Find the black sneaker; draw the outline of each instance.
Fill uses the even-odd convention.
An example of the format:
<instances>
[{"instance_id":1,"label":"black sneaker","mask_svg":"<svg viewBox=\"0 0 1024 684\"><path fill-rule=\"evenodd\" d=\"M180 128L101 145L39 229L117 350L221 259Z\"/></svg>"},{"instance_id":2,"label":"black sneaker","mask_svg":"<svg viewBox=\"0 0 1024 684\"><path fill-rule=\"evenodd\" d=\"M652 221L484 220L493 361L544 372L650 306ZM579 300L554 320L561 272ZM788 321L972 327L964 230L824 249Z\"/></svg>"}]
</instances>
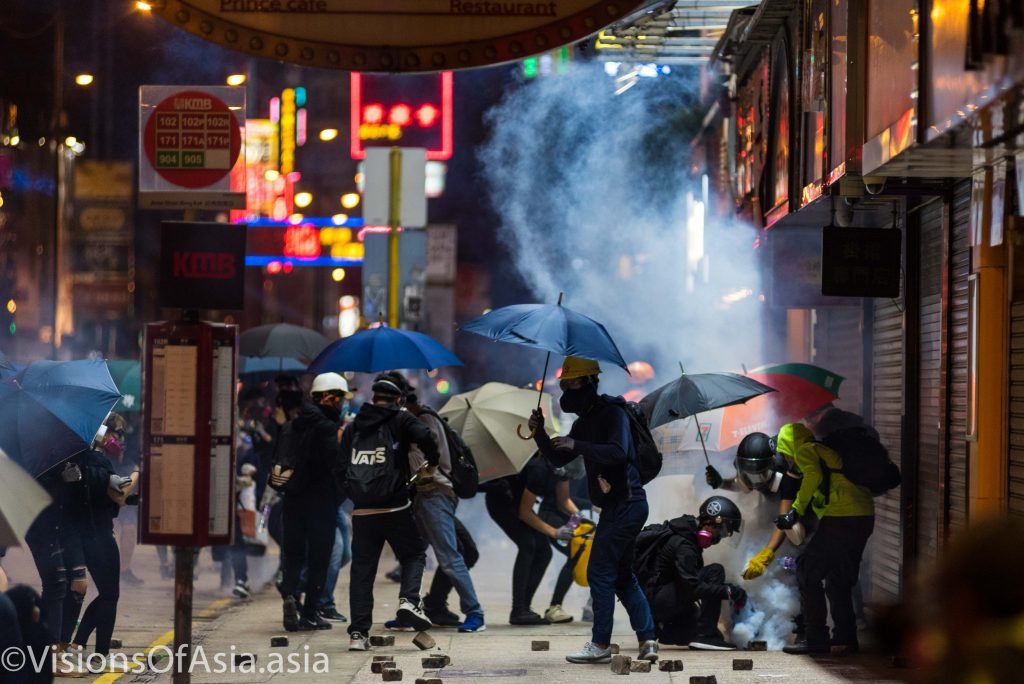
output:
<instances>
[{"instance_id":1,"label":"black sneaker","mask_svg":"<svg viewBox=\"0 0 1024 684\"><path fill-rule=\"evenodd\" d=\"M728 641L719 633L703 635L697 637L689 642L688 647L693 650L731 651L738 649L735 645Z\"/></svg>"},{"instance_id":2,"label":"black sneaker","mask_svg":"<svg viewBox=\"0 0 1024 684\"><path fill-rule=\"evenodd\" d=\"M329 609L321 609L318 611L318 615L325 620L335 622L344 623L348 621L347 617L340 613L334 608Z\"/></svg>"},{"instance_id":3,"label":"black sneaker","mask_svg":"<svg viewBox=\"0 0 1024 684\"><path fill-rule=\"evenodd\" d=\"M551 623L542 616L530 610L513 612L510 616L508 624L520 626L529 626L548 625Z\"/></svg>"},{"instance_id":4,"label":"black sneaker","mask_svg":"<svg viewBox=\"0 0 1024 684\"><path fill-rule=\"evenodd\" d=\"M283 600L283 626L286 631L299 631L300 627L300 619L297 605L293 597L288 597Z\"/></svg>"},{"instance_id":5,"label":"black sneaker","mask_svg":"<svg viewBox=\"0 0 1024 684\"><path fill-rule=\"evenodd\" d=\"M792 644L786 646L782 649L784 653L795 655L826 655L832 653L828 644L810 644L805 640L801 639L796 641Z\"/></svg>"},{"instance_id":6,"label":"black sneaker","mask_svg":"<svg viewBox=\"0 0 1024 684\"><path fill-rule=\"evenodd\" d=\"M302 625L302 629L307 628L311 630L329 630L333 628L332 624L318 615L314 614L313 616L302 616L300 619L300 625Z\"/></svg>"},{"instance_id":7,"label":"black sneaker","mask_svg":"<svg viewBox=\"0 0 1024 684\"><path fill-rule=\"evenodd\" d=\"M434 625L439 626L448 627L459 626L461 623L459 616L447 608L447 606L433 607L424 605L424 612L427 617Z\"/></svg>"}]
</instances>

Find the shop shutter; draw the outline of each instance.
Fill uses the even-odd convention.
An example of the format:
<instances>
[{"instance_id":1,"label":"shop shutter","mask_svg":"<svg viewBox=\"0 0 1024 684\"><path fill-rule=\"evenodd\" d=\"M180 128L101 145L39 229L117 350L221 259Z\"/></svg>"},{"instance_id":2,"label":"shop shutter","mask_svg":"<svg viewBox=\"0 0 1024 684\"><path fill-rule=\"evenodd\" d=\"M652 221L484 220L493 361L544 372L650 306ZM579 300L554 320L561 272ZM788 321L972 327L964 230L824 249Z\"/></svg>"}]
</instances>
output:
<instances>
[{"instance_id":1,"label":"shop shutter","mask_svg":"<svg viewBox=\"0 0 1024 684\"><path fill-rule=\"evenodd\" d=\"M814 352L813 363L845 377L839 389L839 399L835 404L846 410L859 414L863 413L863 377L864 355L863 308L858 305L817 309L813 345Z\"/></svg>"},{"instance_id":2,"label":"shop shutter","mask_svg":"<svg viewBox=\"0 0 1024 684\"><path fill-rule=\"evenodd\" d=\"M947 458L947 491L949 527L951 531L965 526L967 518L968 469L967 464L968 444L966 439L968 355L968 278L970 274L971 256L969 237L971 188L969 179L955 185L951 217L949 323L948 383L949 391L949 452Z\"/></svg>"},{"instance_id":3,"label":"shop shutter","mask_svg":"<svg viewBox=\"0 0 1024 684\"><path fill-rule=\"evenodd\" d=\"M944 269L944 222L945 204L940 197L919 209L916 221L920 236L918 281L920 304L918 312L919 338L918 371L919 399L919 418L917 426L917 468L915 504L917 541L916 546L917 561L929 566L937 556L944 534L944 458L940 458L940 450L945 448L945 439L940 433L945 401L942 379L942 286Z\"/></svg>"},{"instance_id":4,"label":"shop shutter","mask_svg":"<svg viewBox=\"0 0 1024 684\"><path fill-rule=\"evenodd\" d=\"M904 410L904 330L902 301L875 299L873 308L872 329L872 410L871 420L895 463L901 464L901 427ZM900 597L902 560L901 487L875 499L876 522L870 545L869 565L871 586L870 601L891 601Z\"/></svg>"},{"instance_id":5,"label":"shop shutter","mask_svg":"<svg viewBox=\"0 0 1024 684\"><path fill-rule=\"evenodd\" d=\"M1011 304L1010 373L1010 416L1008 505L1011 514L1024 517L1024 301L1018 301Z\"/></svg>"}]
</instances>

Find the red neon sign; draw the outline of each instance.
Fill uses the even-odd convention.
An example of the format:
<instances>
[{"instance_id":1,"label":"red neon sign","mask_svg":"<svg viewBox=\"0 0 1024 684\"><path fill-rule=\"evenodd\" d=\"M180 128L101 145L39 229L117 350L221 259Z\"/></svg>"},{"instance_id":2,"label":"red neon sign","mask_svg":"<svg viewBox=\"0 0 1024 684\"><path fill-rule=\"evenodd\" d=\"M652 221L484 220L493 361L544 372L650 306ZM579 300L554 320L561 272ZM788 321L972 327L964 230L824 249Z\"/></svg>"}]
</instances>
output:
<instances>
[{"instance_id":1,"label":"red neon sign","mask_svg":"<svg viewBox=\"0 0 1024 684\"><path fill-rule=\"evenodd\" d=\"M391 147L396 145L427 148L427 160L446 160L451 158L453 145L452 108L453 75L450 71L431 74L401 75L378 75L353 72L350 77L350 151L353 159L364 159L366 147Z\"/></svg>"},{"instance_id":2,"label":"red neon sign","mask_svg":"<svg viewBox=\"0 0 1024 684\"><path fill-rule=\"evenodd\" d=\"M303 258L315 258L321 255L321 244L319 231L313 225L295 225L285 228L283 254L288 257Z\"/></svg>"}]
</instances>

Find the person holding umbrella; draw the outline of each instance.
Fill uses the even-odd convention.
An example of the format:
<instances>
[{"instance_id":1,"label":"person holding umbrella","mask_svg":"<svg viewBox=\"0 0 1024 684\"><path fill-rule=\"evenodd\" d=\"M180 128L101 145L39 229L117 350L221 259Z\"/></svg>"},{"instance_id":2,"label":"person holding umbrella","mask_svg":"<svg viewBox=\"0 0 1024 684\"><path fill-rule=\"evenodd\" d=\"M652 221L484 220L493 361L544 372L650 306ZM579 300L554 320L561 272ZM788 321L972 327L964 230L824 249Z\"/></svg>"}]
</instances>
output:
<instances>
[{"instance_id":1,"label":"person holding umbrella","mask_svg":"<svg viewBox=\"0 0 1024 684\"><path fill-rule=\"evenodd\" d=\"M625 404L621 398L598 394L600 367L596 361L567 355L561 369L560 384L562 394L560 405L564 412L578 415L568 436L551 439L544 430L545 417L539 409L528 420L535 442L542 455L557 467L563 467L581 454L586 468L591 501L603 510L595 534L588 567L588 575L594 611L592 638L581 650L565 657L571 663L608 663L611 658L610 644L616 595L626 608L640 645L639 659L657 661L658 652L653 619L649 604L639 585L631 565L636 539L648 516L648 505L637 463L637 457Z\"/></svg>"}]
</instances>

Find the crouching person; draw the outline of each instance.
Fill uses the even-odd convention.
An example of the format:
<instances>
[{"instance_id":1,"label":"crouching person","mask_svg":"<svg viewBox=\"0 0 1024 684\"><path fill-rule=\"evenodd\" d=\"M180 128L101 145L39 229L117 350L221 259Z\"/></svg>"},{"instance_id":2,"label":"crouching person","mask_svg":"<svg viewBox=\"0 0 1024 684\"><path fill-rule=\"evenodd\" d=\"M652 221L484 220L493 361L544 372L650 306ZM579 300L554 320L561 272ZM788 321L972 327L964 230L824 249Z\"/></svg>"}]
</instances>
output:
<instances>
[{"instance_id":1,"label":"crouching person","mask_svg":"<svg viewBox=\"0 0 1024 684\"><path fill-rule=\"evenodd\" d=\"M713 496L702 503L697 517L685 515L662 524L649 525L638 536L635 571L649 599L659 642L672 645L687 645L693 650L734 650L735 646L724 638L717 626L723 601L728 600L740 607L747 598L742 588L725 582L725 571L721 564L703 565L703 550L739 532L742 524L740 509L730 500L721 496Z\"/></svg>"}]
</instances>

